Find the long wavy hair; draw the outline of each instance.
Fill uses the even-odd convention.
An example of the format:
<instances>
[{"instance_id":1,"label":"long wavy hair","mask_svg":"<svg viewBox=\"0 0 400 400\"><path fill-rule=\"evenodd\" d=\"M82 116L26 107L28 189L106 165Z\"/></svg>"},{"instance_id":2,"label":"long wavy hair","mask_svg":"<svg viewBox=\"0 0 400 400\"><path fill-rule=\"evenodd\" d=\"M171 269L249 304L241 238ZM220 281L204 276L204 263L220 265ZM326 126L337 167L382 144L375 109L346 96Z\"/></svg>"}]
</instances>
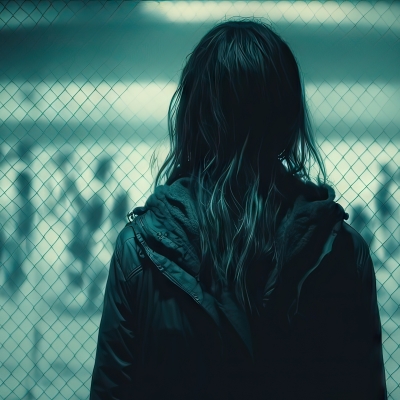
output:
<instances>
[{"instance_id":1,"label":"long wavy hair","mask_svg":"<svg viewBox=\"0 0 400 400\"><path fill-rule=\"evenodd\" d=\"M326 183L326 171L311 130L302 81L296 59L286 42L266 24L256 20L241 19L222 22L213 27L200 41L188 56L176 91L173 96L168 110L169 152L154 181L154 189L164 177L168 185L181 176L191 176L190 190L194 198L200 231L201 275L213 291L224 286L231 287L242 307L251 306L247 275L260 254L271 254L277 263L282 256L281 250L275 247L274 234L277 228L279 212L284 195L279 186L279 170L303 180L311 180L310 173L313 164L318 168L318 183ZM154 152L150 164L154 167L155 157Z\"/></svg>"}]
</instances>

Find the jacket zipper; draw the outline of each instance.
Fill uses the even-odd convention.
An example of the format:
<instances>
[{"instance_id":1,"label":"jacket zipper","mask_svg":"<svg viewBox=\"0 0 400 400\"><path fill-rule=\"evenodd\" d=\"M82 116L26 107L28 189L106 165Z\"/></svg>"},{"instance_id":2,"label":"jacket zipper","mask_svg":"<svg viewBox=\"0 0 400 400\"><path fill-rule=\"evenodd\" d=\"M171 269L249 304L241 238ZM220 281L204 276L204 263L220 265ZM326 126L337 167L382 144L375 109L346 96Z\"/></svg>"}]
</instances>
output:
<instances>
[{"instance_id":1,"label":"jacket zipper","mask_svg":"<svg viewBox=\"0 0 400 400\"><path fill-rule=\"evenodd\" d=\"M197 295L188 291L175 279L168 274L165 270L165 268L157 264L153 259L151 255L152 251L146 243L141 234L136 232L132 224L131 226L135 236L139 241L142 248L147 255L149 259L162 274L174 284L184 292L190 296L197 304L201 306L202 309L206 311L216 325L219 339L221 344L221 356L223 356L225 347L224 342L221 331L221 328L218 323L214 318L205 308L201 303ZM194 278L199 282L200 274L197 274ZM141 224L143 229L145 229L140 218L137 222ZM253 357L250 351L250 355L253 359ZM236 330L235 331L239 334Z\"/></svg>"},{"instance_id":2,"label":"jacket zipper","mask_svg":"<svg viewBox=\"0 0 400 400\"><path fill-rule=\"evenodd\" d=\"M135 236L139 241L142 246L144 251L147 255L149 259L163 275L184 292L190 296L198 305L204 309L201 305L199 298L195 295L186 290L177 280L173 278L167 273L163 267L158 265L152 258L150 254L151 250L147 245L141 235L134 230L133 226L132 226ZM214 319L212 318L217 327L218 335L221 345L221 358L224 353L224 344L220 329L220 328ZM195 280L199 281L198 279Z\"/></svg>"},{"instance_id":3,"label":"jacket zipper","mask_svg":"<svg viewBox=\"0 0 400 400\"><path fill-rule=\"evenodd\" d=\"M134 231L135 235L135 237L137 237L145 252L149 258L151 262L155 265L157 269L173 283L190 296L196 303L200 305L201 304L199 299L196 295L191 293L184 288L179 282L168 274L163 267L157 264L153 259L150 253L151 253L151 249L149 248L140 234L135 232L134 228L132 227Z\"/></svg>"}]
</instances>

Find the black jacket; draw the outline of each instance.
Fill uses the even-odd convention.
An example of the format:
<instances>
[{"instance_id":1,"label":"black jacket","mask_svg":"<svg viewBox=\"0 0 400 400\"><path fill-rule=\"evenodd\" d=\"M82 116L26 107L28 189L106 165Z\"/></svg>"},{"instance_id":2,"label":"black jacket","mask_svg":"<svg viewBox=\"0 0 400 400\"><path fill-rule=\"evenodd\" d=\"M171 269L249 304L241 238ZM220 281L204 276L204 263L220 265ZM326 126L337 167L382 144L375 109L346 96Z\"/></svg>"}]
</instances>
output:
<instances>
[{"instance_id":1,"label":"black jacket","mask_svg":"<svg viewBox=\"0 0 400 400\"><path fill-rule=\"evenodd\" d=\"M212 296L199 279L200 259L198 225L188 187L188 178L180 178L170 185L158 186L145 205L134 210L135 216L119 234L109 270L91 387L90 399L344 399L379 400L387 398L382 349L381 326L377 301L375 274L367 244L359 234L344 221L347 217L341 206L334 202L334 192L328 185L318 186L296 180L290 185L292 194L276 234L276 242L285 249L282 271L278 280L277 267L270 259L260 259L256 284L261 313L247 314L240 307L229 290L224 290L217 296Z\"/></svg>"}]
</instances>

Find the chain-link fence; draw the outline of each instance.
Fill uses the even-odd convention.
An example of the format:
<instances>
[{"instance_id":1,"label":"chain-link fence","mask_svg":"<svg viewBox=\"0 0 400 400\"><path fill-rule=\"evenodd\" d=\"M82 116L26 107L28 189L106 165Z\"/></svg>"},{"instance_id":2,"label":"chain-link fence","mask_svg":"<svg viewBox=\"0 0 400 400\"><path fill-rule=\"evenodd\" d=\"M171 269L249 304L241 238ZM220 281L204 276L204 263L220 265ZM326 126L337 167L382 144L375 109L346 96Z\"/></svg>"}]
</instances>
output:
<instances>
[{"instance_id":1,"label":"chain-link fence","mask_svg":"<svg viewBox=\"0 0 400 400\"><path fill-rule=\"evenodd\" d=\"M124 225L126 212L135 204L142 205L149 194L152 177L149 167L149 158L154 146L166 137L168 104L176 87L185 56L210 28L225 17L254 16L269 20L292 47L301 65L318 140L325 155L328 172L343 205L350 214L350 222L369 243L376 271L388 391L391 399L400 399L400 328L399 208L400 84L400 5L388 2L170 2L46 2L9 2L0 4L0 122L0 399L88 399L106 276L116 236Z\"/></svg>"}]
</instances>

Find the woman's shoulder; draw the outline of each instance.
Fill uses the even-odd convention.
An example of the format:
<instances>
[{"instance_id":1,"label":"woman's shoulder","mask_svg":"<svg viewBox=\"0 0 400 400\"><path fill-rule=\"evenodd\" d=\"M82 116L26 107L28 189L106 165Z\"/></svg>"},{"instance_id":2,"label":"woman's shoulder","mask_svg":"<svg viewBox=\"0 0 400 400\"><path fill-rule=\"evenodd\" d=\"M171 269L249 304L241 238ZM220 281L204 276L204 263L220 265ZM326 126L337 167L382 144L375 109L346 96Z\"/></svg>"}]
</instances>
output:
<instances>
[{"instance_id":1,"label":"woman's shoulder","mask_svg":"<svg viewBox=\"0 0 400 400\"><path fill-rule=\"evenodd\" d=\"M344 234L346 239L350 246L352 255L350 256L354 257L354 261L357 267L358 274L363 274L364 270L368 267L368 263L371 259L370 254L370 250L369 246L366 241L359 232L355 229L349 224L343 221L342 230Z\"/></svg>"},{"instance_id":2,"label":"woman's shoulder","mask_svg":"<svg viewBox=\"0 0 400 400\"><path fill-rule=\"evenodd\" d=\"M122 271L124 275L126 280L129 280L132 275L136 271L142 266L144 255L135 237L135 232L133 228L133 222L128 222L124 227L119 233L116 241L115 252L116 257Z\"/></svg>"}]
</instances>

